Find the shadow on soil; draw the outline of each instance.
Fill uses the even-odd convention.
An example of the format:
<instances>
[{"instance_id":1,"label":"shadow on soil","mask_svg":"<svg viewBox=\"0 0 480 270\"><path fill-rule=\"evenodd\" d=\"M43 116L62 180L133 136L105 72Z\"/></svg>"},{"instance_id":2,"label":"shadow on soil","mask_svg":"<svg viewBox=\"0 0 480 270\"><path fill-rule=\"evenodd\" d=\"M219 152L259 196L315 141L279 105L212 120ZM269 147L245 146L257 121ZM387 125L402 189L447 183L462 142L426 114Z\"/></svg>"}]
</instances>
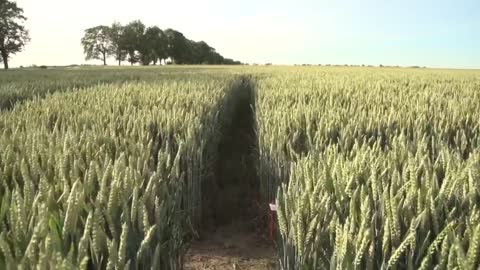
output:
<instances>
[{"instance_id":1,"label":"shadow on soil","mask_svg":"<svg viewBox=\"0 0 480 270\"><path fill-rule=\"evenodd\" d=\"M209 181L205 181L202 193L203 207L202 221L203 225L200 235L200 239L193 241L185 261L185 269L275 269L275 253L273 247L266 239L260 216L258 204L260 199L259 188L260 188L256 170L257 150L257 142L255 128L255 101L254 84L249 78L243 77L235 89L231 89L234 98L231 122L224 125L221 138L218 147L218 159L215 164L213 176Z\"/></svg>"},{"instance_id":2,"label":"shadow on soil","mask_svg":"<svg viewBox=\"0 0 480 270\"><path fill-rule=\"evenodd\" d=\"M254 103L255 105L253 84L248 79L243 78L241 83L235 91L236 104L234 104L232 121L223 128L222 132L222 136L218 146L218 159L215 165L214 180L215 190L205 190L204 195L213 199L210 203L210 213L204 216L207 225L206 229L227 225L232 222L255 219L254 203L258 198L259 187L257 179L256 168L254 162L255 151L257 147L256 142L256 138L254 126L255 122Z\"/></svg>"}]
</instances>

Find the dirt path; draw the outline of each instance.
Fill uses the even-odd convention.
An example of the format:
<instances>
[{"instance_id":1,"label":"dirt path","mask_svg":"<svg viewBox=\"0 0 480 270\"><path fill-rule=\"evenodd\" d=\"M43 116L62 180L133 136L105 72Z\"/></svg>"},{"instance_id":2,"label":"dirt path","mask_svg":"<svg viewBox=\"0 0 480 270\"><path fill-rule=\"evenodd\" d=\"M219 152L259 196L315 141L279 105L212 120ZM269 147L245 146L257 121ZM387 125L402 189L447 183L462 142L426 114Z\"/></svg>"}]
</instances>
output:
<instances>
[{"instance_id":1,"label":"dirt path","mask_svg":"<svg viewBox=\"0 0 480 270\"><path fill-rule=\"evenodd\" d=\"M270 270L276 269L277 261L273 247L259 234L251 231L245 223L238 222L232 224L220 227L214 232L208 234L202 239L193 242L191 247L185 258L185 270L228 270L232 269L239 270L241 269Z\"/></svg>"},{"instance_id":2,"label":"dirt path","mask_svg":"<svg viewBox=\"0 0 480 270\"><path fill-rule=\"evenodd\" d=\"M254 128L253 90L249 84L245 83L242 94L237 97L238 104L235 108L232 123L222 131L222 138L218 147L219 159L215 162L216 169L210 181L206 183L203 201L204 206L203 221L203 226L200 239L193 242L184 260L185 269L190 270L256 269L261 270L275 269L276 260L273 245L268 243L264 236L266 229L265 223L266 207L262 210L259 204L259 182L257 178L255 163L256 136Z\"/></svg>"}]
</instances>

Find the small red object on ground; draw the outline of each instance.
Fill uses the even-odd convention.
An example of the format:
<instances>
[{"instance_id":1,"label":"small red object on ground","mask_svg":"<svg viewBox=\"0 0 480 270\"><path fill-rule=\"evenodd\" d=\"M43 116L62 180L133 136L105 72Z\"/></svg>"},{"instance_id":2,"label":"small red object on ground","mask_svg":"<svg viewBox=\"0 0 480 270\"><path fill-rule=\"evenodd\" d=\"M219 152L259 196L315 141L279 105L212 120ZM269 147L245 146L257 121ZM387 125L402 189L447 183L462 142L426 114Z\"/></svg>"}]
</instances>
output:
<instances>
[{"instance_id":1,"label":"small red object on ground","mask_svg":"<svg viewBox=\"0 0 480 270\"><path fill-rule=\"evenodd\" d=\"M269 205L270 210L269 213L269 236L271 241L275 240L274 239L275 223L275 217L277 209L277 207L275 204L271 203Z\"/></svg>"}]
</instances>

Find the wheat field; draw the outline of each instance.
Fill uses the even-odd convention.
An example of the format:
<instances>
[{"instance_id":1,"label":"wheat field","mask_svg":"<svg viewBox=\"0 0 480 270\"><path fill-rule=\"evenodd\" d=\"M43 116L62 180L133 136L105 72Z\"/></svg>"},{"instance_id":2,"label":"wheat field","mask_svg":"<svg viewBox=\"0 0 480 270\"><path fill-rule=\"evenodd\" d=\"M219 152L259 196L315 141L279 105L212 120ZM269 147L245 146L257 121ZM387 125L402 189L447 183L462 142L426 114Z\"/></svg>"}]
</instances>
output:
<instances>
[{"instance_id":1,"label":"wheat field","mask_svg":"<svg viewBox=\"0 0 480 270\"><path fill-rule=\"evenodd\" d=\"M279 268L287 269L473 269L480 267L480 71L390 68L318 67L185 67L97 68L15 71L0 73L0 269L181 269L183 256L202 223L204 200L211 191L206 185L214 170L223 128L230 125L240 96L245 90L253 93L250 109L254 111L255 153L251 158L255 163L262 211L267 212L268 202L277 204L275 240Z\"/></svg>"}]
</instances>

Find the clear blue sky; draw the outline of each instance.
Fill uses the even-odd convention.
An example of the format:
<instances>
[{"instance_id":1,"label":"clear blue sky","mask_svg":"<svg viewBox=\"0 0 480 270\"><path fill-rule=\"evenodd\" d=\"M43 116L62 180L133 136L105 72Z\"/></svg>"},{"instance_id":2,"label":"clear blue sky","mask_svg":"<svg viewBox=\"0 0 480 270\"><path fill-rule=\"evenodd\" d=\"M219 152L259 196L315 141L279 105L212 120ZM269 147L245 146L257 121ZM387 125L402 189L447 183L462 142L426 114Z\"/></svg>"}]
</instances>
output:
<instances>
[{"instance_id":1,"label":"clear blue sky","mask_svg":"<svg viewBox=\"0 0 480 270\"><path fill-rule=\"evenodd\" d=\"M58 65L85 63L80 42L84 29L101 24L111 24L114 20L125 23L138 18L148 25L157 25L163 29L171 27L182 32L190 39L205 41L226 57L250 63L299 64L305 63L316 64L331 64L416 65L436 67L480 68L480 0L402 0L362 0L298 0L294 1L270 0L265 1L255 0L230 1L220 0L178 0L174 1L120 0L17 0L28 18L27 26L31 32L32 41L23 52L11 59L12 66L37 64ZM87 63L100 63L91 61Z\"/></svg>"}]
</instances>

